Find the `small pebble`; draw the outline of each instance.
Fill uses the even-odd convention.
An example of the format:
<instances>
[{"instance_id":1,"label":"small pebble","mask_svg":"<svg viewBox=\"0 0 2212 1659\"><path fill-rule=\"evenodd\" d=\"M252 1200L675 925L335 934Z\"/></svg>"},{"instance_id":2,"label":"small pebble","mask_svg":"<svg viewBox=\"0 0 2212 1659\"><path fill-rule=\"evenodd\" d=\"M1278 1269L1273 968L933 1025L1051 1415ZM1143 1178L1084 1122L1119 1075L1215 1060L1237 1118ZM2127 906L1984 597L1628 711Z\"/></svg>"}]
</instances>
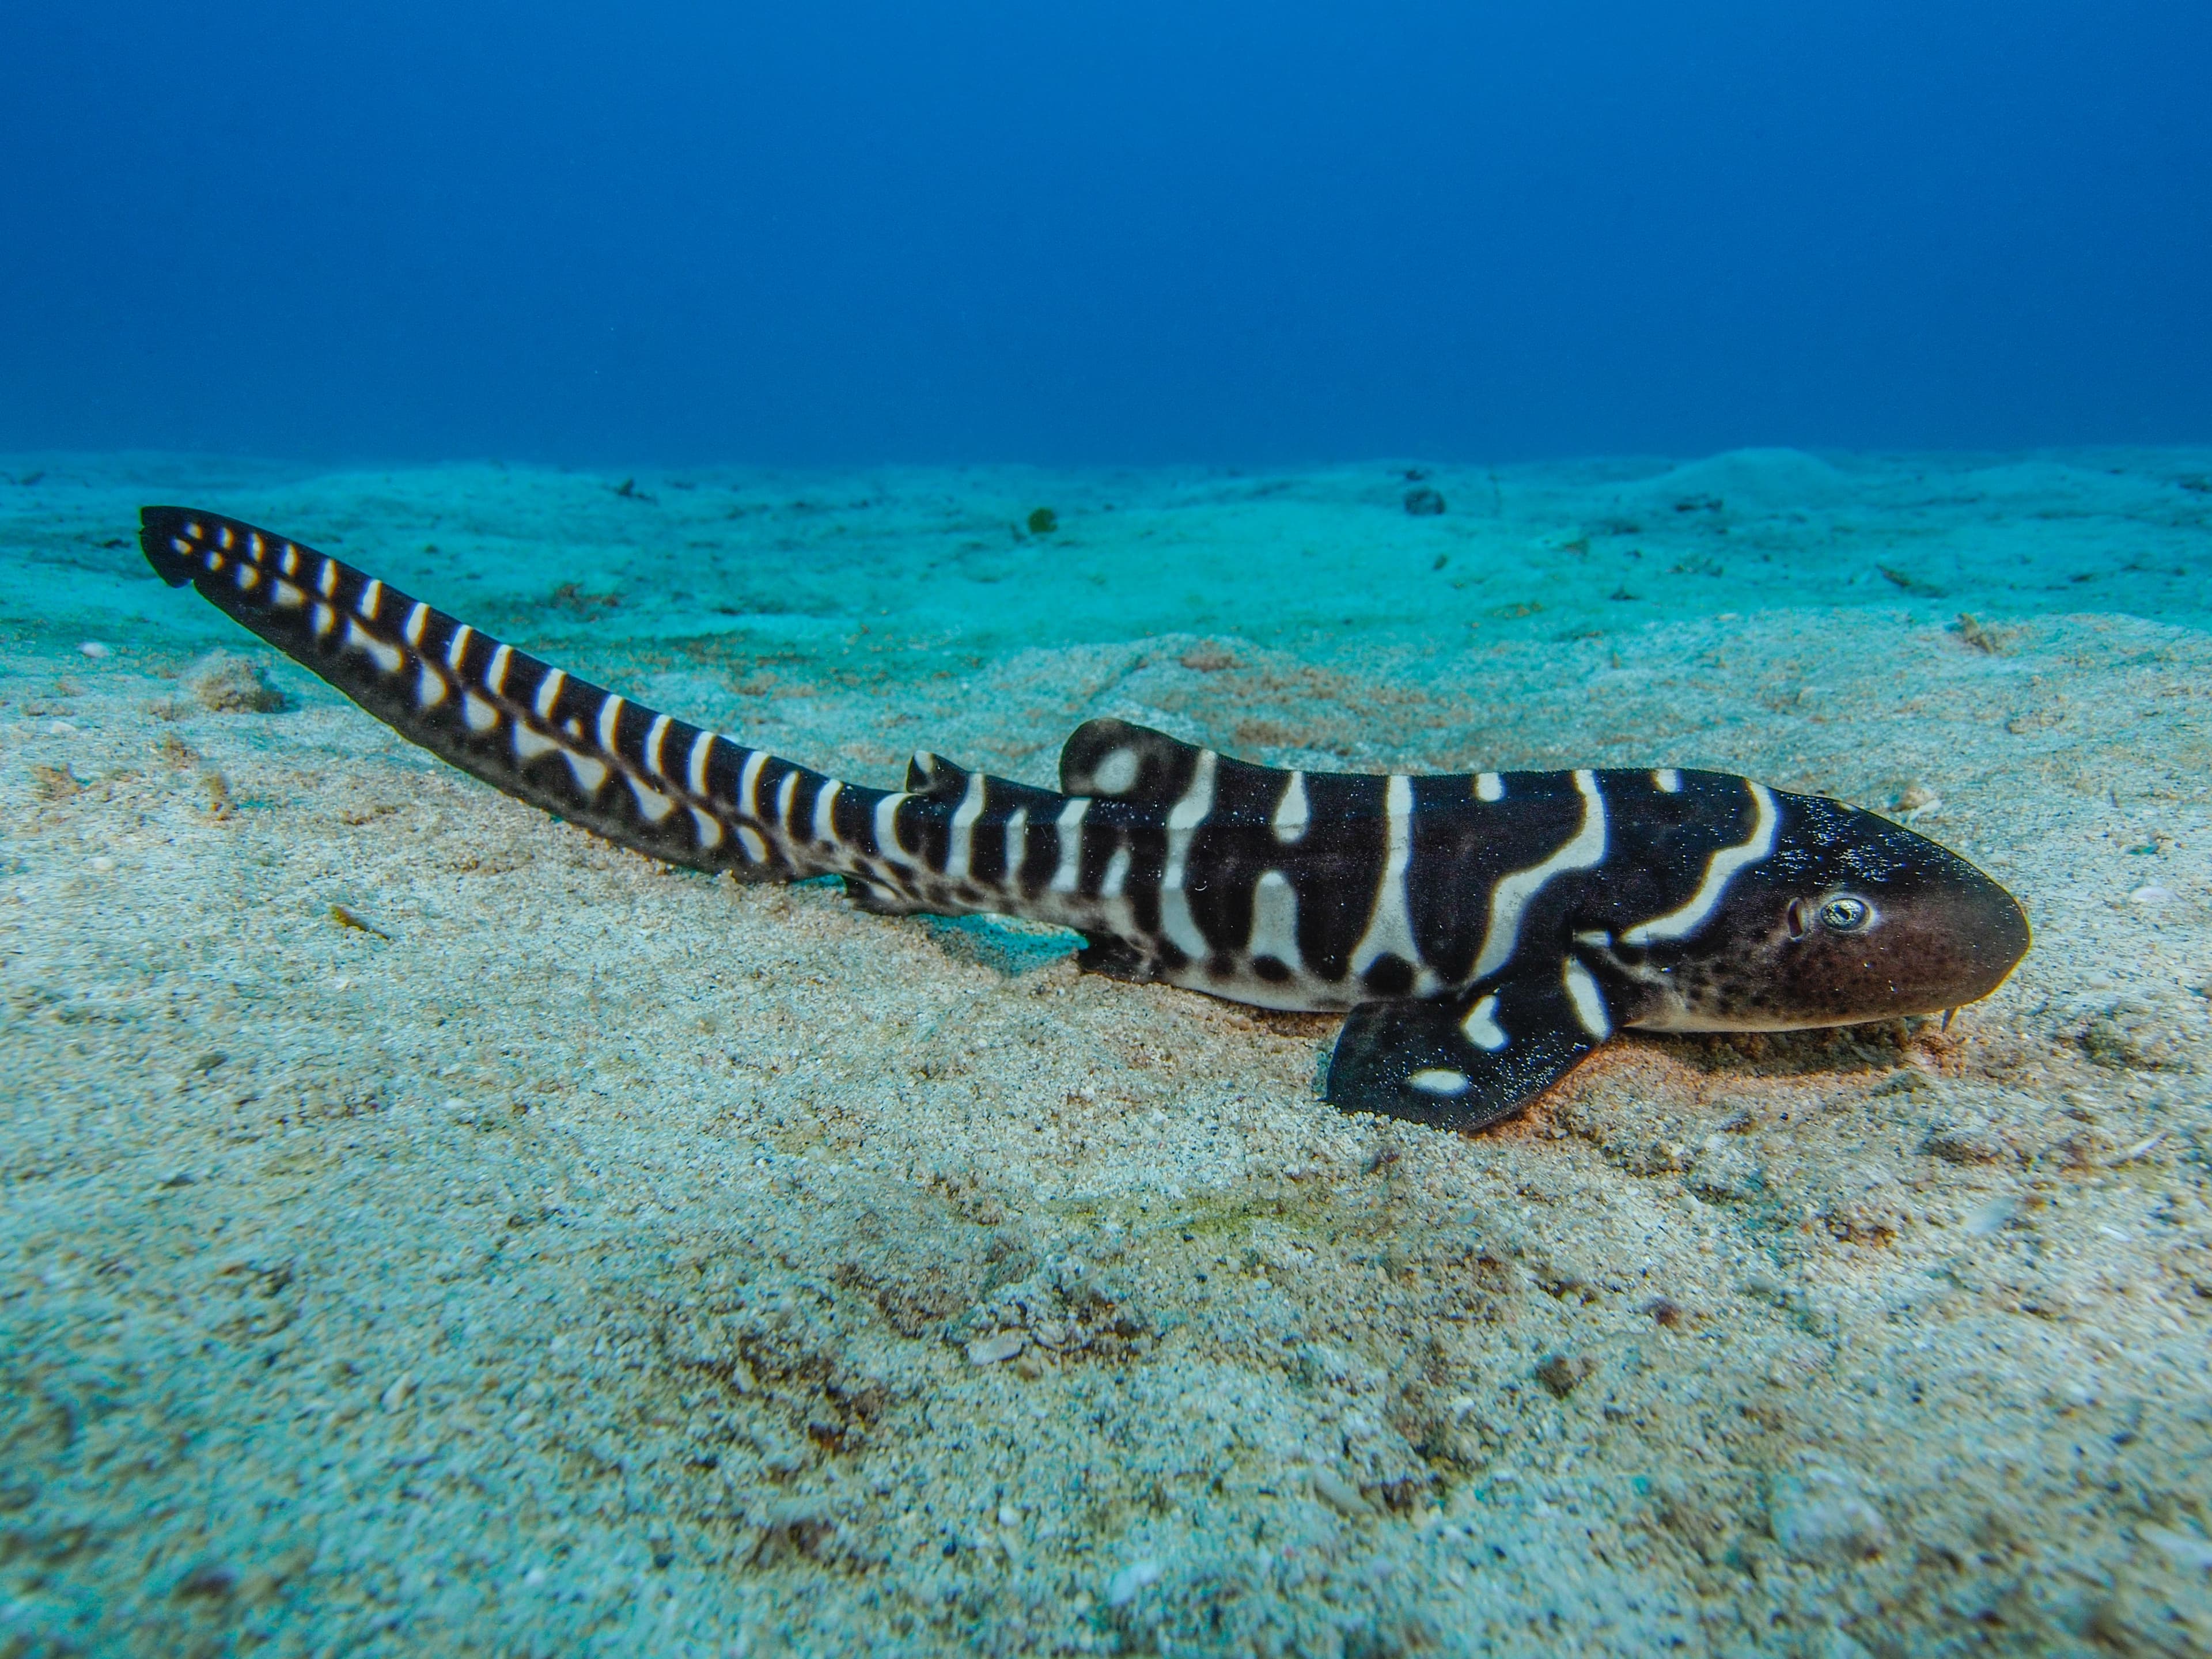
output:
<instances>
[{"instance_id":1,"label":"small pebble","mask_svg":"<svg viewBox=\"0 0 2212 1659\"><path fill-rule=\"evenodd\" d=\"M2157 1547L2177 1569L2212 1573L2212 1542L2195 1534L2147 1524L2138 1528L2141 1538Z\"/></svg>"},{"instance_id":2,"label":"small pebble","mask_svg":"<svg viewBox=\"0 0 2212 1659\"><path fill-rule=\"evenodd\" d=\"M1844 1565L1880 1554L1889 1543L1889 1529L1879 1512L1856 1490L1849 1478L1830 1470L1816 1468L1777 1480L1770 1515L1771 1533L1787 1557L1802 1564L1818 1566Z\"/></svg>"},{"instance_id":3,"label":"small pebble","mask_svg":"<svg viewBox=\"0 0 2212 1659\"><path fill-rule=\"evenodd\" d=\"M416 1382L410 1374L404 1374L385 1389L380 1398L380 1406L386 1413L396 1413L405 1406L416 1389Z\"/></svg>"},{"instance_id":4,"label":"small pebble","mask_svg":"<svg viewBox=\"0 0 2212 1659\"><path fill-rule=\"evenodd\" d=\"M2009 1148L1986 1124L1970 1122L1943 1126L1931 1132L1923 1143L1923 1151L1949 1163L1964 1165L1996 1162L2007 1156Z\"/></svg>"},{"instance_id":5,"label":"small pebble","mask_svg":"<svg viewBox=\"0 0 2212 1659\"><path fill-rule=\"evenodd\" d=\"M1147 1559L1133 1563L1118 1571L1109 1582L1106 1594L1108 1604L1115 1607L1127 1607L1146 1588L1157 1582L1161 1576L1162 1569L1158 1561Z\"/></svg>"},{"instance_id":6,"label":"small pebble","mask_svg":"<svg viewBox=\"0 0 2212 1659\"><path fill-rule=\"evenodd\" d=\"M967 1346L966 1352L971 1363L979 1365L995 1364L1015 1358L1021 1353L1026 1345L1025 1338L1020 1331L1002 1330L971 1341Z\"/></svg>"},{"instance_id":7,"label":"small pebble","mask_svg":"<svg viewBox=\"0 0 2212 1659\"><path fill-rule=\"evenodd\" d=\"M2156 885L2145 885L2134 890L2130 895L2131 902L2148 907L2160 906L2171 902L2174 896L2172 891L2164 887Z\"/></svg>"},{"instance_id":8,"label":"small pebble","mask_svg":"<svg viewBox=\"0 0 2212 1659\"><path fill-rule=\"evenodd\" d=\"M2098 1404L2100 1398L2098 1391L2088 1381L2080 1378L2069 1379L2052 1391L2049 1397L2053 1404L2063 1411L2081 1409Z\"/></svg>"},{"instance_id":9,"label":"small pebble","mask_svg":"<svg viewBox=\"0 0 2212 1659\"><path fill-rule=\"evenodd\" d=\"M1972 1237L1987 1237L1999 1231L2019 1213L2021 1206L2017 1198L2004 1196L1990 1200L1969 1213L1963 1230Z\"/></svg>"},{"instance_id":10,"label":"small pebble","mask_svg":"<svg viewBox=\"0 0 2212 1659\"><path fill-rule=\"evenodd\" d=\"M1595 1370L1595 1362L1586 1357L1574 1357L1555 1354L1547 1358L1535 1370L1536 1377L1555 1397L1564 1400Z\"/></svg>"},{"instance_id":11,"label":"small pebble","mask_svg":"<svg viewBox=\"0 0 2212 1659\"><path fill-rule=\"evenodd\" d=\"M333 902L329 908L329 916L333 922L342 927L371 934L391 943L391 935L368 921L349 907L341 903Z\"/></svg>"},{"instance_id":12,"label":"small pebble","mask_svg":"<svg viewBox=\"0 0 2212 1659\"><path fill-rule=\"evenodd\" d=\"M210 711L236 713L277 713L288 708L288 699L259 665L218 651L201 665L191 680L191 689L201 703Z\"/></svg>"},{"instance_id":13,"label":"small pebble","mask_svg":"<svg viewBox=\"0 0 2212 1659\"><path fill-rule=\"evenodd\" d=\"M1313 1473L1312 1485L1315 1493L1339 1513L1349 1518L1367 1516L1372 1513L1370 1507L1359 1490L1331 1471L1322 1469Z\"/></svg>"},{"instance_id":14,"label":"small pebble","mask_svg":"<svg viewBox=\"0 0 2212 1659\"><path fill-rule=\"evenodd\" d=\"M88 640L81 643L78 649L84 657L96 660L106 658L111 654L111 648L105 643L96 640Z\"/></svg>"},{"instance_id":15,"label":"small pebble","mask_svg":"<svg viewBox=\"0 0 2212 1659\"><path fill-rule=\"evenodd\" d=\"M2152 1135L2122 1152L2111 1162L2116 1165L2129 1163L2144 1156L2154 1150L2166 1140L2171 1133L2171 1129L2161 1129Z\"/></svg>"},{"instance_id":16,"label":"small pebble","mask_svg":"<svg viewBox=\"0 0 2212 1659\"><path fill-rule=\"evenodd\" d=\"M199 1565L186 1572L179 1581L172 1594L179 1598L228 1599L237 1589L238 1575L231 1566L217 1563Z\"/></svg>"}]
</instances>

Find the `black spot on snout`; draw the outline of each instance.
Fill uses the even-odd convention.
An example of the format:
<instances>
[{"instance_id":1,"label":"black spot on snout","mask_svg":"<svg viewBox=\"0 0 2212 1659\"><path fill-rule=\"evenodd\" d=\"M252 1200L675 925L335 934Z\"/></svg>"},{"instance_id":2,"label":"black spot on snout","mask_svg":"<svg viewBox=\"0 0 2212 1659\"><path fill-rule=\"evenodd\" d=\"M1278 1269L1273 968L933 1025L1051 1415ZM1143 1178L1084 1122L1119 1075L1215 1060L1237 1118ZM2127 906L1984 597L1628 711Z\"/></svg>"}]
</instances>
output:
<instances>
[{"instance_id":1,"label":"black spot on snout","mask_svg":"<svg viewBox=\"0 0 2212 1659\"><path fill-rule=\"evenodd\" d=\"M1401 997L1411 992L1414 981L1414 971L1412 964L1399 957L1387 954L1377 958L1361 976L1366 988L1378 997Z\"/></svg>"}]
</instances>

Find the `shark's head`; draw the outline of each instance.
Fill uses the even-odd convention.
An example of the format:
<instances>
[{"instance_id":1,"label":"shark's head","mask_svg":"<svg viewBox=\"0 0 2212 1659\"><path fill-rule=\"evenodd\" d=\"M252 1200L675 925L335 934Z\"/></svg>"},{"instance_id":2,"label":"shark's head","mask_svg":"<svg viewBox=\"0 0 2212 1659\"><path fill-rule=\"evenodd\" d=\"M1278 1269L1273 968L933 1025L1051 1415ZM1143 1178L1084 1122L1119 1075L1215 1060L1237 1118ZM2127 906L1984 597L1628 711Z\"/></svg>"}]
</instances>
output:
<instances>
[{"instance_id":1,"label":"shark's head","mask_svg":"<svg viewBox=\"0 0 2212 1659\"><path fill-rule=\"evenodd\" d=\"M1737 871L1702 924L1685 937L1635 942L1632 930L1605 952L1609 968L1633 984L1632 1023L1645 1029L1686 1030L1787 1030L1850 1024L1945 1011L1990 995L2022 958L2032 942L2027 920L2013 895L1965 860L1934 842L1877 816L1827 799L1767 791L1775 818L1771 853Z\"/></svg>"}]
</instances>

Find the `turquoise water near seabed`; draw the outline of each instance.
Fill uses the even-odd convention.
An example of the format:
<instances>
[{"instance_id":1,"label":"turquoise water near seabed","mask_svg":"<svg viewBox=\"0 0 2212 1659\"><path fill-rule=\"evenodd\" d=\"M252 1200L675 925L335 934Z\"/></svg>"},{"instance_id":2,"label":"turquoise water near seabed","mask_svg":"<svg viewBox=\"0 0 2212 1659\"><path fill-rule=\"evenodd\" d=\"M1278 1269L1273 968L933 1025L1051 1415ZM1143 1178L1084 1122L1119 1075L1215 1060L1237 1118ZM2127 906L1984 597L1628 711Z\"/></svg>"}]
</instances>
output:
<instances>
[{"instance_id":1,"label":"turquoise water near seabed","mask_svg":"<svg viewBox=\"0 0 2212 1659\"><path fill-rule=\"evenodd\" d=\"M830 474L702 468L651 474L623 495L611 475L482 466L336 475L254 465L19 459L38 483L0 493L0 558L22 560L0 604L27 619L129 617L179 637L227 638L214 614L154 605L129 538L139 501L188 491L353 560L459 615L527 619L532 639L646 641L726 635L813 655L898 642L889 672L1032 647L1189 635L1244 639L1322 660L1371 646L1453 649L1471 641L1576 640L1731 611L1869 605L1942 621L1977 608L2012 616L2097 610L2197 625L2212 615L2206 451L2111 451L2029 456L1826 456L1764 449L1680 463L1636 459L1496 467L1383 462L1310 471L872 469ZM1416 488L1437 491L1446 512L1412 517L1403 501ZM1042 505L1056 514L1056 529L1034 535L1025 521Z\"/></svg>"}]
</instances>

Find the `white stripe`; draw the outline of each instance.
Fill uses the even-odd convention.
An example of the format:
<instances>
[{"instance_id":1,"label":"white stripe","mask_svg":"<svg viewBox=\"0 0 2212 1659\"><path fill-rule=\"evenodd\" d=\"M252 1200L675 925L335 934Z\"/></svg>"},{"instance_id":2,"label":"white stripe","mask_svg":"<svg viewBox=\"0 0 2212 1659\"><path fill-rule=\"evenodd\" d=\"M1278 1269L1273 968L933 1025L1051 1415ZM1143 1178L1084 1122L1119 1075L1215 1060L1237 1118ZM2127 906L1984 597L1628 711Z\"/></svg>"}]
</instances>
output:
<instances>
[{"instance_id":1,"label":"white stripe","mask_svg":"<svg viewBox=\"0 0 2212 1659\"><path fill-rule=\"evenodd\" d=\"M1758 782L1747 782L1755 805L1754 823L1745 842L1715 851L1710 859L1699 887L1685 904L1673 911L1623 931L1622 943L1633 946L1688 937L1701 927L1717 906L1734 877L1741 870L1766 858L1772 851L1779 817L1770 790Z\"/></svg>"},{"instance_id":2,"label":"white stripe","mask_svg":"<svg viewBox=\"0 0 2212 1659\"><path fill-rule=\"evenodd\" d=\"M983 813L986 783L983 773L970 773L963 799L951 818L947 860L945 872L948 879L966 880L970 870L974 827Z\"/></svg>"},{"instance_id":3,"label":"white stripe","mask_svg":"<svg viewBox=\"0 0 2212 1659\"><path fill-rule=\"evenodd\" d=\"M1102 878L1100 895L1102 899L1117 899L1122 896L1126 880L1131 864L1130 852L1127 845L1117 846L1110 856ZM1194 951L1185 945L1187 954L1201 957L1205 953L1204 941L1200 939ZM1188 921L1187 908L1183 918L1187 927ZM1163 894L1163 907L1164 911L1166 896Z\"/></svg>"},{"instance_id":4,"label":"white stripe","mask_svg":"<svg viewBox=\"0 0 2212 1659\"><path fill-rule=\"evenodd\" d=\"M659 714L648 732L645 750L647 768L657 777L665 777L664 755L665 740L671 724L671 717L665 714Z\"/></svg>"},{"instance_id":5,"label":"white stripe","mask_svg":"<svg viewBox=\"0 0 2212 1659\"><path fill-rule=\"evenodd\" d=\"M636 801L641 812L649 823L657 824L669 816L675 804L669 796L649 787L635 777L625 773L623 777Z\"/></svg>"},{"instance_id":6,"label":"white stripe","mask_svg":"<svg viewBox=\"0 0 2212 1659\"><path fill-rule=\"evenodd\" d=\"M1294 886L1284 872L1271 869L1262 873L1254 889L1253 925L1246 951L1250 957L1270 957L1279 959L1297 972L1304 965L1297 939L1297 896Z\"/></svg>"},{"instance_id":7,"label":"white stripe","mask_svg":"<svg viewBox=\"0 0 2212 1659\"><path fill-rule=\"evenodd\" d=\"M624 699L618 695L609 696L603 702L598 721L599 739L601 749L609 753L617 753L617 732L620 712L624 705Z\"/></svg>"},{"instance_id":8,"label":"white stripe","mask_svg":"<svg viewBox=\"0 0 2212 1659\"><path fill-rule=\"evenodd\" d=\"M489 732L496 726L499 717L497 710L493 704L471 691L465 695L464 713L465 722L471 730L480 732Z\"/></svg>"},{"instance_id":9,"label":"white stripe","mask_svg":"<svg viewBox=\"0 0 2212 1659\"><path fill-rule=\"evenodd\" d=\"M757 832L749 826L740 825L738 830L738 836L745 854L750 862L766 863L769 849L766 842Z\"/></svg>"},{"instance_id":10,"label":"white stripe","mask_svg":"<svg viewBox=\"0 0 2212 1659\"><path fill-rule=\"evenodd\" d=\"M698 831L698 844L702 850L710 850L719 846L723 840L724 831L719 821L695 805L688 807Z\"/></svg>"},{"instance_id":11,"label":"white stripe","mask_svg":"<svg viewBox=\"0 0 2212 1659\"><path fill-rule=\"evenodd\" d=\"M1200 750L1191 783L1186 793L1171 809L1167 818L1168 846L1165 881L1171 886L1180 884L1184 860L1191 839L1211 812L1218 755L1210 750Z\"/></svg>"},{"instance_id":12,"label":"white stripe","mask_svg":"<svg viewBox=\"0 0 2212 1659\"><path fill-rule=\"evenodd\" d=\"M1502 877L1491 895L1487 930L1470 977L1479 980L1492 975L1510 960L1517 948L1523 915L1528 905L1554 876L1593 866L1603 860L1607 844L1604 800L1591 771L1579 769L1571 775L1583 799L1583 815L1577 832L1542 863Z\"/></svg>"},{"instance_id":13,"label":"white stripe","mask_svg":"<svg viewBox=\"0 0 2212 1659\"><path fill-rule=\"evenodd\" d=\"M874 839L878 854L887 860L903 859L908 854L898 838L896 814L900 804L910 797L902 792L887 794L878 799L874 813Z\"/></svg>"},{"instance_id":14,"label":"white stripe","mask_svg":"<svg viewBox=\"0 0 2212 1659\"><path fill-rule=\"evenodd\" d=\"M292 582L279 580L275 586L273 594L274 602L279 608L287 609L299 608L305 601L305 592Z\"/></svg>"},{"instance_id":15,"label":"white stripe","mask_svg":"<svg viewBox=\"0 0 2212 1659\"><path fill-rule=\"evenodd\" d=\"M1565 963L1563 982L1579 1022L1593 1039L1602 1042L1611 1036L1612 1025L1600 988L1584 964L1570 956Z\"/></svg>"},{"instance_id":16,"label":"white stripe","mask_svg":"<svg viewBox=\"0 0 2212 1659\"><path fill-rule=\"evenodd\" d=\"M298 565L298 556L296 548L288 543L284 548L279 567L286 576L296 574Z\"/></svg>"},{"instance_id":17,"label":"white stripe","mask_svg":"<svg viewBox=\"0 0 2212 1659\"><path fill-rule=\"evenodd\" d=\"M1662 793L1678 793L1680 787L1680 779L1679 771L1674 769L1662 769L1652 772L1652 781L1656 787Z\"/></svg>"},{"instance_id":18,"label":"white stripe","mask_svg":"<svg viewBox=\"0 0 2212 1659\"><path fill-rule=\"evenodd\" d=\"M1190 786L1168 814L1166 856L1160 896L1162 932L1185 956L1200 961L1211 953L1211 945L1195 922L1183 884L1189 846L1212 810L1218 757L1215 751L1202 749L1198 754ZM1127 848L1116 850L1115 860L1121 876L1127 874ZM1109 896L1119 896L1122 882L1117 874Z\"/></svg>"},{"instance_id":19,"label":"white stripe","mask_svg":"<svg viewBox=\"0 0 2212 1659\"><path fill-rule=\"evenodd\" d=\"M1477 1047L1487 1052L1494 1053L1508 1045L1510 1036L1494 1018L1498 1000L1496 994L1486 994L1479 999L1462 1022L1462 1033Z\"/></svg>"},{"instance_id":20,"label":"white stripe","mask_svg":"<svg viewBox=\"0 0 2212 1659\"><path fill-rule=\"evenodd\" d=\"M1090 804L1089 798L1077 797L1066 801L1057 818L1060 848L1059 865L1049 887L1053 892L1073 893L1079 890L1082 845L1081 825Z\"/></svg>"},{"instance_id":21,"label":"white stripe","mask_svg":"<svg viewBox=\"0 0 2212 1659\"><path fill-rule=\"evenodd\" d=\"M463 624L457 630L449 644L447 654L447 666L457 674L461 672L467 646L473 635L473 629L470 625Z\"/></svg>"},{"instance_id":22,"label":"white stripe","mask_svg":"<svg viewBox=\"0 0 2212 1659\"><path fill-rule=\"evenodd\" d=\"M738 788L738 809L746 816L757 818L760 816L757 799L757 789L759 775L769 757L765 750L756 750L750 751L741 772Z\"/></svg>"},{"instance_id":23,"label":"white stripe","mask_svg":"<svg viewBox=\"0 0 2212 1659\"><path fill-rule=\"evenodd\" d=\"M344 646L362 650L372 658L381 672L388 674L397 671L403 664L404 657L400 649L360 628L358 623L349 617L346 625Z\"/></svg>"},{"instance_id":24,"label":"white stripe","mask_svg":"<svg viewBox=\"0 0 2212 1659\"><path fill-rule=\"evenodd\" d=\"M777 826L787 835L793 833L789 819L800 775L795 767L786 774L777 793L775 817Z\"/></svg>"},{"instance_id":25,"label":"white stripe","mask_svg":"<svg viewBox=\"0 0 2212 1659\"><path fill-rule=\"evenodd\" d=\"M559 695L565 684L567 677L564 671L555 667L548 672L542 681L535 700L535 708L539 719L550 720Z\"/></svg>"},{"instance_id":26,"label":"white stripe","mask_svg":"<svg viewBox=\"0 0 2212 1659\"><path fill-rule=\"evenodd\" d=\"M1484 772L1478 775L1475 780L1475 793L1478 799L1486 803L1495 803L1503 798L1504 789L1501 775L1494 772Z\"/></svg>"},{"instance_id":27,"label":"white stripe","mask_svg":"<svg viewBox=\"0 0 2212 1659\"><path fill-rule=\"evenodd\" d=\"M563 756L580 791L588 797L594 797L605 782L609 769L605 762L594 757L583 755L563 748Z\"/></svg>"},{"instance_id":28,"label":"white stripe","mask_svg":"<svg viewBox=\"0 0 2212 1659\"><path fill-rule=\"evenodd\" d=\"M335 625L336 616L332 607L326 604L318 602L313 610L313 631L318 639L327 635Z\"/></svg>"},{"instance_id":29,"label":"white stripe","mask_svg":"<svg viewBox=\"0 0 2212 1659\"><path fill-rule=\"evenodd\" d=\"M688 769L690 788L693 794L704 798L708 789L707 775L712 746L715 740L715 734L702 730L696 734L689 756Z\"/></svg>"},{"instance_id":30,"label":"white stripe","mask_svg":"<svg viewBox=\"0 0 2212 1659\"><path fill-rule=\"evenodd\" d=\"M1273 831L1279 842L1288 844L1299 841L1306 832L1310 817L1310 810L1303 771L1293 771L1284 795L1273 817Z\"/></svg>"},{"instance_id":31,"label":"white stripe","mask_svg":"<svg viewBox=\"0 0 2212 1659\"><path fill-rule=\"evenodd\" d=\"M1006 889L1012 891L1018 885L1020 871L1025 858L1027 819L1026 807L1015 809L1004 825L1005 872L1001 879Z\"/></svg>"},{"instance_id":32,"label":"white stripe","mask_svg":"<svg viewBox=\"0 0 2212 1659\"><path fill-rule=\"evenodd\" d=\"M1411 932L1406 878L1411 858L1413 799L1409 779L1394 774L1386 780L1385 801L1386 860L1370 921L1350 961L1350 972L1358 976L1385 954L1399 956L1416 971L1418 990L1427 985L1433 976L1424 965Z\"/></svg>"},{"instance_id":33,"label":"white stripe","mask_svg":"<svg viewBox=\"0 0 2212 1659\"><path fill-rule=\"evenodd\" d=\"M519 760L526 763L559 747L557 742L518 720L513 732L513 748Z\"/></svg>"},{"instance_id":34,"label":"white stripe","mask_svg":"<svg viewBox=\"0 0 2212 1659\"><path fill-rule=\"evenodd\" d=\"M417 601L412 607L404 626L404 635L410 646L419 647L428 614L427 605Z\"/></svg>"},{"instance_id":35,"label":"white stripe","mask_svg":"<svg viewBox=\"0 0 2212 1659\"><path fill-rule=\"evenodd\" d=\"M832 779L816 795L812 814L812 834L815 842L834 845L837 842L834 817L834 802L843 787L842 781Z\"/></svg>"},{"instance_id":36,"label":"white stripe","mask_svg":"<svg viewBox=\"0 0 2212 1659\"><path fill-rule=\"evenodd\" d=\"M339 570L336 562L325 557L323 562L318 585L324 598L333 597L339 580Z\"/></svg>"},{"instance_id":37,"label":"white stripe","mask_svg":"<svg viewBox=\"0 0 2212 1659\"><path fill-rule=\"evenodd\" d=\"M445 700L448 694L448 687L446 680L428 661L418 659L417 709L425 711L436 707Z\"/></svg>"},{"instance_id":38,"label":"white stripe","mask_svg":"<svg viewBox=\"0 0 2212 1659\"><path fill-rule=\"evenodd\" d=\"M356 602L357 611L366 620L374 621L377 619L383 592L383 585L380 579L372 579L362 590Z\"/></svg>"},{"instance_id":39,"label":"white stripe","mask_svg":"<svg viewBox=\"0 0 2212 1659\"><path fill-rule=\"evenodd\" d=\"M504 684L512 657L512 647L501 642L495 649L487 668L484 682L485 687L495 696L504 696Z\"/></svg>"}]
</instances>

